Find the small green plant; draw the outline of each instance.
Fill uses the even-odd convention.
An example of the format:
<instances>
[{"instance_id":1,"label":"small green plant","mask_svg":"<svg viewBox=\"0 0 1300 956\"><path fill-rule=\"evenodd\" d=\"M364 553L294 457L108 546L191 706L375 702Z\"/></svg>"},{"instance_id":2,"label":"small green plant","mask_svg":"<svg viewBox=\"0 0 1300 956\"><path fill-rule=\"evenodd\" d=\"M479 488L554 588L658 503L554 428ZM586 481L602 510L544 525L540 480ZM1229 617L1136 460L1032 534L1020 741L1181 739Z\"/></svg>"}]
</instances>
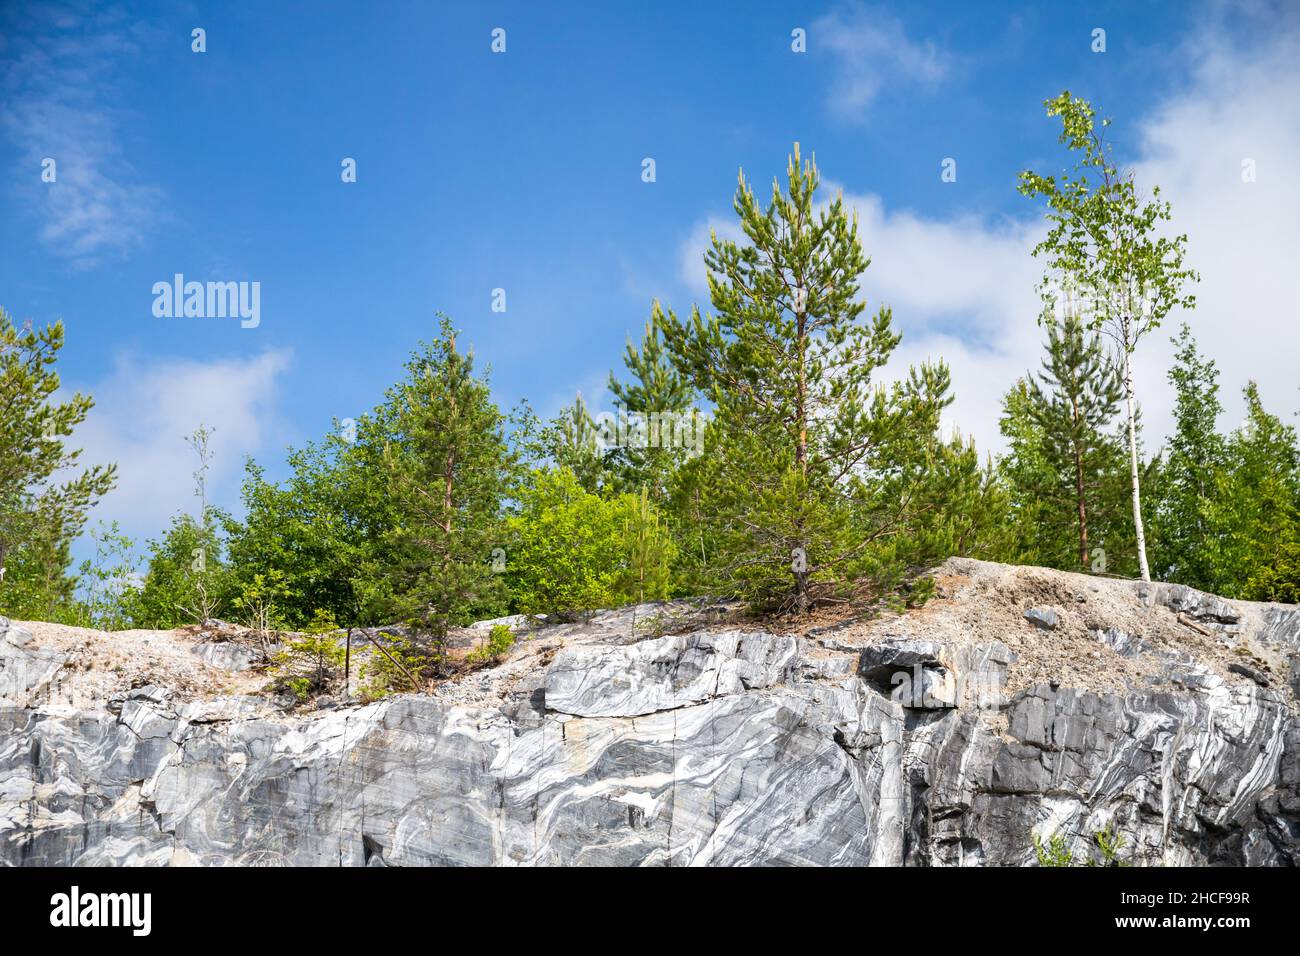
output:
<instances>
[{"instance_id":1,"label":"small green plant","mask_svg":"<svg viewBox=\"0 0 1300 956\"><path fill-rule=\"evenodd\" d=\"M131 603L137 591L139 559L134 555L135 541L122 533L117 520L107 525L102 522L88 533L95 546L95 554L81 563L78 570L80 597L74 624L108 631L124 630L131 625Z\"/></svg>"},{"instance_id":2,"label":"small green plant","mask_svg":"<svg viewBox=\"0 0 1300 956\"><path fill-rule=\"evenodd\" d=\"M1082 865L1093 867L1122 867L1131 866L1130 861L1119 860L1119 854L1127 841L1115 826L1093 832L1093 840L1098 854L1097 858L1089 858ZM1064 837L1054 834L1044 843L1038 836L1034 837L1035 853L1039 867L1068 867L1077 865Z\"/></svg>"},{"instance_id":3,"label":"small green plant","mask_svg":"<svg viewBox=\"0 0 1300 956\"><path fill-rule=\"evenodd\" d=\"M936 586L935 578L924 576L911 582L909 591L907 595L907 607L912 608L918 608L923 606L934 597Z\"/></svg>"},{"instance_id":4,"label":"small green plant","mask_svg":"<svg viewBox=\"0 0 1300 956\"><path fill-rule=\"evenodd\" d=\"M1038 836L1034 836L1035 851L1038 865L1042 867L1068 867L1073 865L1073 857L1063 837L1059 835L1052 835L1045 844Z\"/></svg>"},{"instance_id":5,"label":"small green plant","mask_svg":"<svg viewBox=\"0 0 1300 956\"><path fill-rule=\"evenodd\" d=\"M246 583L232 603L242 623L257 635L261 643L264 660L268 653L268 648L272 633L283 629L286 624L279 604L292 596L287 584L284 572L277 568L270 568L265 575L260 572L255 573L251 582Z\"/></svg>"},{"instance_id":6,"label":"small green plant","mask_svg":"<svg viewBox=\"0 0 1300 956\"><path fill-rule=\"evenodd\" d=\"M635 621L634 625L635 633L650 638L658 638L666 635L671 624L669 617L663 613L655 613Z\"/></svg>"},{"instance_id":7,"label":"small green plant","mask_svg":"<svg viewBox=\"0 0 1300 956\"><path fill-rule=\"evenodd\" d=\"M328 691L333 684L344 662L345 650L337 639L337 626L330 612L318 609L306 631L302 636L287 642L283 650L276 655L273 673L275 680L273 686L291 692L300 702Z\"/></svg>"},{"instance_id":8,"label":"small green plant","mask_svg":"<svg viewBox=\"0 0 1300 956\"><path fill-rule=\"evenodd\" d=\"M1094 833L1094 839L1100 858L1096 860L1089 860L1087 865L1091 866L1112 867L1125 867L1131 865L1128 861L1119 860L1118 855L1125 844L1125 840L1122 834L1115 828L1107 828Z\"/></svg>"},{"instance_id":9,"label":"small green plant","mask_svg":"<svg viewBox=\"0 0 1300 956\"><path fill-rule=\"evenodd\" d=\"M360 669L360 694L364 700L373 701L399 691L420 691L428 678L439 671L444 662L444 655L424 648L407 639L385 634L386 639L382 650L373 641L370 655Z\"/></svg>"},{"instance_id":10,"label":"small green plant","mask_svg":"<svg viewBox=\"0 0 1300 956\"><path fill-rule=\"evenodd\" d=\"M288 586L284 572L277 568L270 568L265 574L258 572L254 573L251 581L245 583L231 604L239 616L239 621L247 627L262 634L283 628L285 622L280 607L281 602L293 596Z\"/></svg>"},{"instance_id":11,"label":"small green plant","mask_svg":"<svg viewBox=\"0 0 1300 956\"><path fill-rule=\"evenodd\" d=\"M515 643L515 638L512 630L506 625L497 624L492 627L487 641L470 652L465 659L466 665L472 667L482 665L495 660L508 653Z\"/></svg>"}]
</instances>

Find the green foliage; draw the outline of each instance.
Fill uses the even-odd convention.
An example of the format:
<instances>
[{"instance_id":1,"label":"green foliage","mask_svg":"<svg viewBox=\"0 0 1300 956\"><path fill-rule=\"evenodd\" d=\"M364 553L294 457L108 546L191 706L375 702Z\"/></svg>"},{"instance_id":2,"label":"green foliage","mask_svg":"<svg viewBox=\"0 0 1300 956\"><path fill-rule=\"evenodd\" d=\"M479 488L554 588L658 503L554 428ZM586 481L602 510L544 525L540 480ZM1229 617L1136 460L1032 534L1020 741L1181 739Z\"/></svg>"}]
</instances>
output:
<instances>
[{"instance_id":1,"label":"green foliage","mask_svg":"<svg viewBox=\"0 0 1300 956\"><path fill-rule=\"evenodd\" d=\"M1154 564L1157 577L1209 591L1226 586L1214 505L1224 472L1230 468L1225 437L1217 431L1217 420L1222 413L1216 362L1201 355L1187 323L1183 323L1174 341L1176 361L1167 375L1175 390L1175 429L1167 444L1160 469L1159 482L1154 498Z\"/></svg>"},{"instance_id":2,"label":"green foliage","mask_svg":"<svg viewBox=\"0 0 1300 956\"><path fill-rule=\"evenodd\" d=\"M1129 861L1120 860L1119 855L1125 844L1125 839L1117 828L1107 828L1093 833L1096 855L1087 859L1082 865L1090 867L1126 867L1131 865ZM1073 856L1064 837L1053 834L1045 844L1038 836L1034 837L1035 854L1039 867L1070 867L1078 865Z\"/></svg>"},{"instance_id":3,"label":"green foliage","mask_svg":"<svg viewBox=\"0 0 1300 956\"><path fill-rule=\"evenodd\" d=\"M1073 865L1073 856L1063 836L1053 834L1045 845L1036 835L1034 839L1036 856L1039 867L1068 867Z\"/></svg>"},{"instance_id":4,"label":"green foliage","mask_svg":"<svg viewBox=\"0 0 1300 956\"><path fill-rule=\"evenodd\" d=\"M898 608L926 603L935 583L921 574L951 556L970 556L990 560L1004 560L1008 547L1008 496L1004 485L991 465L981 466L974 444L956 435L944 442L936 436L910 454L910 461L900 461L897 473L883 479L874 501L863 498L864 513L853 516L865 535L873 528L888 528L864 553L853 574L872 580L876 593L887 604ZM869 503L875 511L864 512Z\"/></svg>"},{"instance_id":5,"label":"green foliage","mask_svg":"<svg viewBox=\"0 0 1300 956\"><path fill-rule=\"evenodd\" d=\"M360 672L363 682L360 689L364 700L377 700L395 692L409 692L423 689L425 682L445 668L445 656L441 651L418 644L406 638L383 634L383 651L373 644Z\"/></svg>"},{"instance_id":6,"label":"green foliage","mask_svg":"<svg viewBox=\"0 0 1300 956\"><path fill-rule=\"evenodd\" d=\"M396 512L388 496L383 461L383 448L393 438L382 419L368 414L359 420L354 442L345 441L337 427L326 439L289 452L290 475L281 487L265 481L263 470L251 461L247 462L242 492L246 515L242 522L228 522L229 553L236 592L250 588L259 574L268 583L275 575L283 584L275 606L285 627L304 627L316 609L329 609L336 619L350 624L375 623L363 599L366 572L384 559L382 539L396 524Z\"/></svg>"},{"instance_id":7,"label":"green foliage","mask_svg":"<svg viewBox=\"0 0 1300 956\"><path fill-rule=\"evenodd\" d=\"M1014 561L1073 570L1089 570L1104 551L1104 570L1117 572L1126 567L1131 521L1125 514L1128 503L1128 464L1122 438L1110 433L1123 394L1116 373L1106 362L1100 337L1089 333L1073 313L1062 322L1048 321L1047 353L1040 375L1023 378L1003 398L1002 432L1009 444L998 468L1009 490L1016 522Z\"/></svg>"},{"instance_id":8,"label":"green foliage","mask_svg":"<svg viewBox=\"0 0 1300 956\"><path fill-rule=\"evenodd\" d=\"M1109 828L1094 832L1094 841L1097 851L1097 857L1088 861L1088 866L1112 867L1128 867L1130 863L1119 858L1119 854L1125 844L1125 839L1117 828Z\"/></svg>"},{"instance_id":9,"label":"green foliage","mask_svg":"<svg viewBox=\"0 0 1300 956\"><path fill-rule=\"evenodd\" d=\"M1008 490L1010 542L1008 548L1008 561L1027 564L1049 564L1044 555L1073 554L1073 547L1064 550L1061 546L1060 522L1069 520L1069 514L1062 515L1060 508L1053 510L1036 489L1057 485L1057 476L1050 465L1044 434L1032 407L1033 397L1026 379L1022 378L1003 397L1000 430L1007 442L1007 451L998 459L997 468Z\"/></svg>"},{"instance_id":10,"label":"green foliage","mask_svg":"<svg viewBox=\"0 0 1300 956\"><path fill-rule=\"evenodd\" d=\"M383 466L389 496L399 520L383 537L390 564L383 572L391 582L392 611L440 641L449 627L501 614L508 601L500 575L493 572L489 555L503 540L503 509L514 483L518 462L505 437L505 418L492 401L487 379L474 376L473 356L457 351L456 333L448 319L442 317L439 338L418 348L407 364L408 378L389 390L381 413L400 440L384 447Z\"/></svg>"},{"instance_id":11,"label":"green foliage","mask_svg":"<svg viewBox=\"0 0 1300 956\"><path fill-rule=\"evenodd\" d=\"M510 555L507 574L515 609L523 613L573 613L635 601L660 599L667 596L674 545L647 495L624 494L606 500L585 490L574 473L564 468L535 470L529 482L520 490L517 511L509 520Z\"/></svg>"},{"instance_id":12,"label":"green foliage","mask_svg":"<svg viewBox=\"0 0 1300 956\"><path fill-rule=\"evenodd\" d=\"M1150 580L1140 499L1140 477L1132 365L1132 355L1143 335L1158 327L1173 307L1194 308L1195 296L1183 293L1183 285L1199 280L1196 272L1184 266L1186 236L1166 237L1160 224L1171 219L1170 203L1160 200L1160 187L1154 187L1150 201L1139 196L1132 172L1121 172L1113 160L1111 147L1098 130L1091 104L1065 91L1045 103L1048 117L1060 117L1063 126L1059 139L1075 156L1075 178L1046 176L1024 170L1018 177L1021 194L1046 199L1049 233L1032 251L1046 260L1050 276L1043 286L1044 315L1052 313L1061 297L1083 296L1081 307L1091 328L1105 331L1113 341L1121 361L1128 430L1131 497L1139 571L1144 580ZM1102 121L1102 131L1111 121Z\"/></svg>"},{"instance_id":13,"label":"green foliage","mask_svg":"<svg viewBox=\"0 0 1300 956\"><path fill-rule=\"evenodd\" d=\"M621 382L611 371L609 387L619 411L631 421L639 421L648 435L647 441L625 441L610 450L606 460L618 488L627 491L644 490L656 507L663 507L667 501L674 475L685 460L699 451L687 439L693 439L698 422L694 391L689 380L673 365L661 331L665 318L660 304L655 301L639 348L629 340L625 348L624 363L631 377ZM690 423L690 436L678 423Z\"/></svg>"},{"instance_id":14,"label":"green foliage","mask_svg":"<svg viewBox=\"0 0 1300 956\"><path fill-rule=\"evenodd\" d=\"M1225 596L1274 599L1290 590L1285 569L1300 540L1300 452L1295 429L1264 409L1254 381L1244 389L1247 407L1246 422L1227 437L1225 455L1228 467L1218 471L1213 499L1207 511L1213 533L1214 583Z\"/></svg>"},{"instance_id":15,"label":"green foliage","mask_svg":"<svg viewBox=\"0 0 1300 956\"><path fill-rule=\"evenodd\" d=\"M339 641L337 625L329 611L320 610L315 613L305 633L301 636L288 641L274 659L273 687L291 692L300 702L328 691L337 683L347 650Z\"/></svg>"},{"instance_id":16,"label":"green foliage","mask_svg":"<svg viewBox=\"0 0 1300 956\"><path fill-rule=\"evenodd\" d=\"M1183 266L1187 236L1167 237L1157 226L1171 219L1171 204L1161 200L1158 185L1146 201L1138 192L1132 171L1120 171L1095 121L1095 112L1090 104L1066 91L1044 103L1048 117L1060 117L1063 126L1059 139L1075 157L1075 178L1046 176L1027 171L1019 173L1019 191L1026 196L1046 199L1049 233L1032 252L1045 258L1058 286L1043 288L1046 309L1054 309L1061 291L1083 294L1093 328L1117 333L1117 346L1130 352L1142 334L1157 327L1173 307L1194 308L1195 298L1182 292L1183 284L1199 279L1195 271ZM1102 131L1112 123L1107 118L1100 123Z\"/></svg>"},{"instance_id":17,"label":"green foliage","mask_svg":"<svg viewBox=\"0 0 1300 956\"><path fill-rule=\"evenodd\" d=\"M951 399L949 370L942 362L911 368L887 386L877 380L901 342L887 307L868 315L859 288L869 261L842 198L818 204L819 172L796 150L764 205L741 174L734 202L744 240L714 239L705 257L712 311L682 319L655 301L642 339L625 347L625 376L609 376L617 411L649 425L644 442L595 419L580 395L544 430L527 408L506 417L445 316L432 343L420 343L379 405L321 440L288 452L288 477L276 484L250 459L242 488L244 519L235 521L208 502L211 430L201 426L188 440L197 455L197 517L179 515L149 548L148 570L136 588L130 543L115 525L92 535L97 555L82 564L76 596L68 551L90 507L113 484L112 468L82 471L62 443L92 405L83 395L52 405L63 327L21 332L0 312L0 612L115 627L169 627L210 618L222 607L259 632L307 629L285 650L282 685L305 697L328 690L336 678L338 641L323 628L407 622L410 638L386 637L363 656L366 695L418 688L452 669L443 642L449 628L506 612L571 613L680 595L725 594L768 608L805 610L821 600L920 604L934 591L926 571L952 554L1093 570L1098 547L1111 573L1148 573L1139 491L1148 488L1157 574L1229 596L1294 601L1300 591L1300 455L1294 430L1263 409L1255 385L1247 387L1248 422L1229 436L1218 433L1217 368L1199 355L1185 325L1170 378L1178 394L1176 431L1162 457L1143 467L1130 359L1142 336L1195 299L1182 291L1197 275L1183 265L1185 238L1162 235L1171 210L1156 189L1148 201L1115 163L1088 103L1065 93L1046 104L1076 165L1060 178L1023 172L1019 191L1046 202L1048 233L1033 253L1045 261L1042 318L1049 338L1041 372L1020 379L1004 397L1001 424L1009 451L983 465L972 442L940 434L940 418ZM657 416L696 416L709 409L702 448L653 431ZM466 662L478 666L507 652L513 635L496 631ZM1064 845L1053 839L1039 855L1059 859ZM1097 841L1105 861L1119 845Z\"/></svg>"},{"instance_id":18,"label":"green foliage","mask_svg":"<svg viewBox=\"0 0 1300 956\"><path fill-rule=\"evenodd\" d=\"M285 573L278 568L272 567L266 573L254 572L250 580L239 582L232 580L232 589L235 595L231 602L240 623L252 630L265 634L288 627L282 608L293 601L296 596L290 589ZM331 612L318 610L318 614Z\"/></svg>"},{"instance_id":19,"label":"green foliage","mask_svg":"<svg viewBox=\"0 0 1300 956\"><path fill-rule=\"evenodd\" d=\"M1292 520L1279 540L1274 562L1253 568L1242 589L1242 597L1249 600L1281 602L1300 605L1300 521Z\"/></svg>"},{"instance_id":20,"label":"green foliage","mask_svg":"<svg viewBox=\"0 0 1300 956\"><path fill-rule=\"evenodd\" d=\"M866 323L858 283L868 264L855 225L839 196L821 213L814 212L819 176L814 163L802 161L797 146L787 169L786 193L774 182L770 205L761 208L742 174L734 205L748 242L742 244L715 237L705 259L714 314L705 318L696 307L685 323L670 312L654 316L675 370L715 409L705 437L706 453L691 463L688 486L678 492L688 554L698 540L702 557L692 570L695 584L743 596L758 604L773 603L805 611L813 602L815 590L839 588L859 575L894 574L877 544L906 530L915 464L933 444L941 409L949 403L949 372L943 364L921 366L889 389L870 382L900 342L886 308Z\"/></svg>"},{"instance_id":21,"label":"green foliage","mask_svg":"<svg viewBox=\"0 0 1300 956\"><path fill-rule=\"evenodd\" d=\"M490 571L491 551L504 544L503 505L515 479L516 458L503 437L505 420L490 399L487 382L473 374L473 358L456 350L454 330L444 317L437 341L420 345L407 362L405 378L387 391L381 405L322 440L289 453L290 477L281 485L270 484L257 464L248 462L243 490L246 520L228 523L230 561L236 590L258 589L257 578L283 582L274 604L285 626L301 627L317 608L328 609L337 619L355 627L407 619L438 640L447 627L502 613L508 601L499 577Z\"/></svg>"},{"instance_id":22,"label":"green foliage","mask_svg":"<svg viewBox=\"0 0 1300 956\"><path fill-rule=\"evenodd\" d=\"M140 560L134 555L135 541L122 533L119 524L115 521L107 526L101 525L88 533L95 547L94 556L83 561L78 570L78 592L76 604L76 625L108 631L127 629L132 625L138 585L137 576Z\"/></svg>"},{"instance_id":23,"label":"green foliage","mask_svg":"<svg viewBox=\"0 0 1300 956\"><path fill-rule=\"evenodd\" d=\"M1202 358L1186 325L1175 340L1176 362L1168 375L1176 390L1175 431L1168 444L1156 487L1155 531L1157 567L1163 578L1233 598L1294 602L1300 594L1297 556L1300 552L1300 458L1296 430L1266 410L1253 381L1243 390L1248 414L1242 426L1225 436L1215 426L1223 408L1218 398L1218 371L1213 361Z\"/></svg>"},{"instance_id":24,"label":"green foliage","mask_svg":"<svg viewBox=\"0 0 1300 956\"><path fill-rule=\"evenodd\" d=\"M21 618L66 619L71 615L75 580L66 573L71 561L70 546L83 527L89 510L115 484L115 465L80 468L80 451L67 448L65 441L84 420L94 403L90 397L77 392L61 402L53 400L61 382L54 366L65 340L62 322L38 330L16 327L9 315L0 308L0 613Z\"/></svg>"},{"instance_id":25,"label":"green foliage","mask_svg":"<svg viewBox=\"0 0 1300 956\"><path fill-rule=\"evenodd\" d=\"M484 644L470 652L465 659L466 665L474 667L496 660L509 652L515 644L515 637L513 631L507 625L497 624L491 628L488 639Z\"/></svg>"},{"instance_id":26,"label":"green foliage","mask_svg":"<svg viewBox=\"0 0 1300 956\"><path fill-rule=\"evenodd\" d=\"M600 432L580 392L575 397L574 403L564 408L553 422L542 431L541 440L545 456L557 467L566 469L573 473L584 490L595 495L608 485L612 477L606 465L604 452L600 446Z\"/></svg>"},{"instance_id":27,"label":"green foliage","mask_svg":"<svg viewBox=\"0 0 1300 956\"><path fill-rule=\"evenodd\" d=\"M652 502L648 488L643 487L638 495L622 495L609 504L611 510L622 518L622 573L615 582L614 591L617 600L639 603L668 597L672 581L672 567L676 554L676 545L666 525Z\"/></svg>"},{"instance_id":28,"label":"green foliage","mask_svg":"<svg viewBox=\"0 0 1300 956\"><path fill-rule=\"evenodd\" d=\"M163 537L147 541L147 570L141 587L129 602L132 621L138 627L166 629L205 621L216 616L229 596L228 568L224 559L224 545L213 519L203 525L188 514L177 514Z\"/></svg>"}]
</instances>

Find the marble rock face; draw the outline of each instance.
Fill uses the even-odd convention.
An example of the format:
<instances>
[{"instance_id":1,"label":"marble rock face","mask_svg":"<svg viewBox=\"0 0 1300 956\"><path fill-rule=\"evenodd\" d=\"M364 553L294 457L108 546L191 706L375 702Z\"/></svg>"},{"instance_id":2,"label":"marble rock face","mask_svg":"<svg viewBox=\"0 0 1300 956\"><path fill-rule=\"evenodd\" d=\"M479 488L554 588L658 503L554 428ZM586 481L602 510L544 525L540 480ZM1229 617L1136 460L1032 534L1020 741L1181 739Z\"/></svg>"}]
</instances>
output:
<instances>
[{"instance_id":1,"label":"marble rock face","mask_svg":"<svg viewBox=\"0 0 1300 956\"><path fill-rule=\"evenodd\" d=\"M0 617L0 707L9 704L26 706L39 700L42 691L47 688L64 663L63 657L55 651L32 646L33 637L29 632L5 618Z\"/></svg>"},{"instance_id":2,"label":"marble rock face","mask_svg":"<svg viewBox=\"0 0 1300 956\"><path fill-rule=\"evenodd\" d=\"M1187 654L1153 657L1162 679L1107 692L1044 682L990 699L934 693L925 707L898 693L897 672L928 674L924 688L1004 680L1017 659L1003 644L930 634L863 645L734 627L647 638L615 628L566 624L562 642L540 627L522 644L556 648L480 673L477 685L300 715L276 710L259 698L177 699L167 687L135 687L86 710L42 703L40 694L62 662L41 652L20 629L0 619L0 865L67 865L1020 865L1034 862L1034 836L1060 833L1082 857L1094 831L1112 827L1125 837L1125 853L1134 863L1288 865L1300 862L1300 724L1286 686L1227 679ZM1300 649L1300 611L1256 605L1250 614L1193 591L1149 594L1168 613L1239 629L1288 654ZM1158 654L1118 629L1098 627L1095 647L1131 659Z\"/></svg>"}]
</instances>

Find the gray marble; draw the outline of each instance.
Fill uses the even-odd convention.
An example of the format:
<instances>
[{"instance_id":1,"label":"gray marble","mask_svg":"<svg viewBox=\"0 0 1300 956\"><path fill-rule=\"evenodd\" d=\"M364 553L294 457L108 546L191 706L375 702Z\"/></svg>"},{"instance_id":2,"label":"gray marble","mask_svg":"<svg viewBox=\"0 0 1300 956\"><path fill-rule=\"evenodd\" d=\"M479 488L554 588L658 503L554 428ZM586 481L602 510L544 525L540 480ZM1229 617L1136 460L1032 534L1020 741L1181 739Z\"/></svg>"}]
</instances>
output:
<instances>
[{"instance_id":1,"label":"gray marble","mask_svg":"<svg viewBox=\"0 0 1300 956\"><path fill-rule=\"evenodd\" d=\"M649 639L618 648L584 646L564 648L547 671L546 700L550 709L585 717L631 717L684 706L719 696L770 686L790 674L797 657L796 637L730 631L716 634L698 633Z\"/></svg>"},{"instance_id":2,"label":"gray marble","mask_svg":"<svg viewBox=\"0 0 1300 956\"><path fill-rule=\"evenodd\" d=\"M196 644L190 652L209 665L233 671L246 670L265 658L261 649L228 641L206 641ZM265 656L269 656L275 649L271 649Z\"/></svg>"},{"instance_id":3,"label":"gray marble","mask_svg":"<svg viewBox=\"0 0 1300 956\"><path fill-rule=\"evenodd\" d=\"M64 663L64 657L55 650L32 647L32 634L5 618L0 617L0 706L33 706L45 696L45 692Z\"/></svg>"},{"instance_id":4,"label":"gray marble","mask_svg":"<svg viewBox=\"0 0 1300 956\"><path fill-rule=\"evenodd\" d=\"M1059 623L1059 616L1054 609L1033 607L1024 611L1023 616L1031 625L1044 630L1055 630Z\"/></svg>"},{"instance_id":5,"label":"gray marble","mask_svg":"<svg viewBox=\"0 0 1300 956\"><path fill-rule=\"evenodd\" d=\"M14 627L0 620L0 865L937 865L1032 864L1034 835L1062 834L1080 856L1098 828L1117 828L1135 864L1293 865L1300 861L1300 722L1284 687L1226 680L1186 655L1156 657L1166 679L1158 686L1106 692L1042 684L978 704L960 693L919 708L890 694L899 672L930 674L933 690L973 680L1002 682L1016 658L999 642L897 638L857 647L741 628L644 639L606 619L536 628L529 641L558 641L553 655L530 652L525 641L504 666L474 676L483 693L414 695L308 713L287 713L257 696L181 701L166 687L138 687L83 710L40 703L51 666ZM1244 617L1219 599L1167 588L1149 597L1201 622L1266 628L1270 645L1293 649L1300 641L1300 616L1286 609ZM1130 657L1156 653L1117 629L1098 628L1096 637Z\"/></svg>"}]
</instances>

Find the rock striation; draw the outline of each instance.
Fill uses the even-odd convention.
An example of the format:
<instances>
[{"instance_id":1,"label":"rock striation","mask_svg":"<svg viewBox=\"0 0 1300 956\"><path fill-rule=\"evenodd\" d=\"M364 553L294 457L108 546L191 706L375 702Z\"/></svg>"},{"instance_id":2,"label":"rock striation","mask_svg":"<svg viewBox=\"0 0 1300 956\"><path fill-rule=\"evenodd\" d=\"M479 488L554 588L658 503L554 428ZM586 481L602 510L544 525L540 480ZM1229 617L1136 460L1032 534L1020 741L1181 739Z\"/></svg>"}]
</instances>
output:
<instances>
[{"instance_id":1,"label":"rock striation","mask_svg":"<svg viewBox=\"0 0 1300 956\"><path fill-rule=\"evenodd\" d=\"M420 694L298 713L260 695L192 696L160 684L122 688L95 701L67 702L63 659L22 625L0 619L0 863L11 865L1032 865L1034 838L1061 834L1082 857L1094 831L1112 827L1126 839L1122 856L1139 865L1293 865L1300 861L1300 731L1295 694L1300 653L1300 608L1231 602L1175 586L1150 585L953 559L937 570L938 598L904 615L780 633L692 606L643 606L530 629L505 662ZM248 668L239 653L208 650L213 666ZM678 611L680 633L657 634Z\"/></svg>"}]
</instances>

